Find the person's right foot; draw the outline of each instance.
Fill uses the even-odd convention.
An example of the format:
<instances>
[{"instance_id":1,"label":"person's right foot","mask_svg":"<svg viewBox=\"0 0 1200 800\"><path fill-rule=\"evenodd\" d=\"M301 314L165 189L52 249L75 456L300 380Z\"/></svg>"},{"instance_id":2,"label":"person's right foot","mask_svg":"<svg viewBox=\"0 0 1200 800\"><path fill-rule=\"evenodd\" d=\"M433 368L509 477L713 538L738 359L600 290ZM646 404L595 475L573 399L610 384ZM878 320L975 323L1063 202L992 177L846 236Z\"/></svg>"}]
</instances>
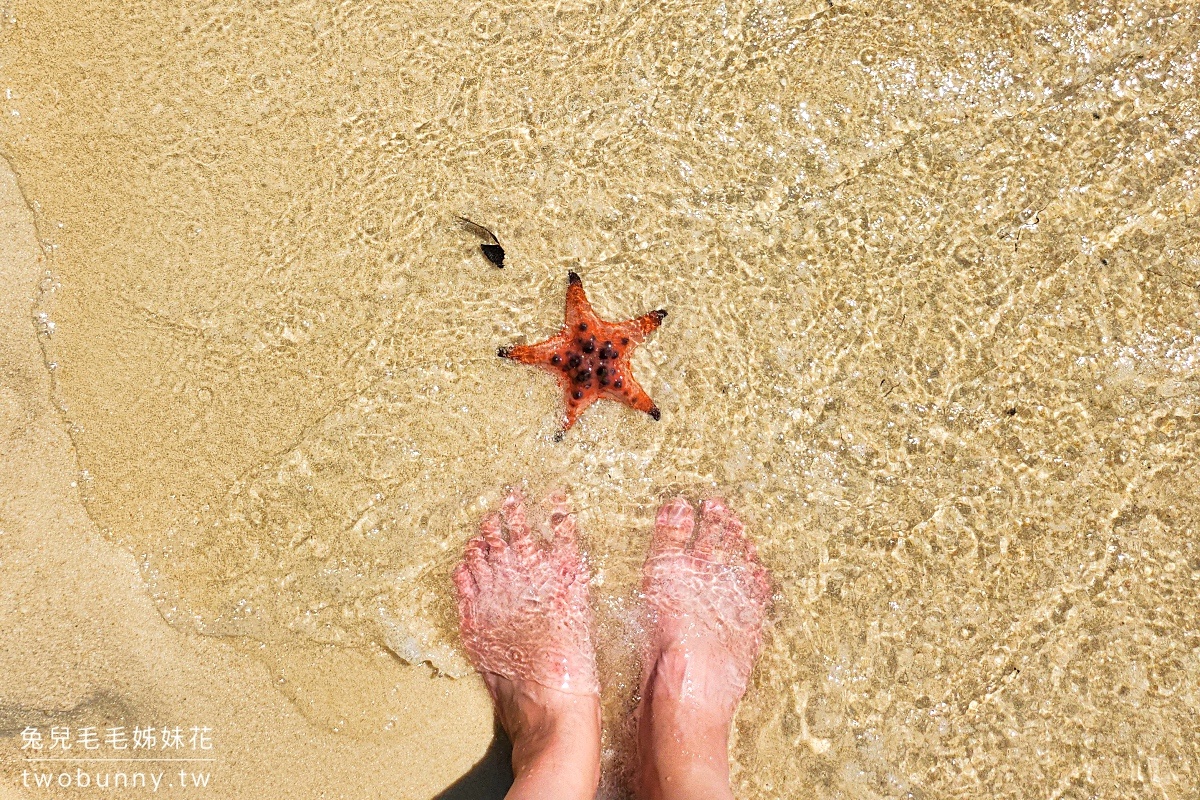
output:
<instances>
[{"instance_id":1,"label":"person's right foot","mask_svg":"<svg viewBox=\"0 0 1200 800\"><path fill-rule=\"evenodd\" d=\"M762 629L771 594L770 579L736 515L720 500L704 501L698 527L690 503L678 497L664 505L657 514L652 550L643 569L643 592L650 617L648 645L644 654L640 701L637 711L637 749L634 788L640 798L728 798L728 732L736 706L744 693L762 642Z\"/></svg>"},{"instance_id":2,"label":"person's right foot","mask_svg":"<svg viewBox=\"0 0 1200 800\"><path fill-rule=\"evenodd\" d=\"M591 634L592 617L588 601L588 570L577 548L574 518L561 494L550 498L549 541L529 528L521 495L514 491L504 500L498 512L486 516L478 534L468 542L463 560L453 573L464 647L492 696L500 722L512 739L514 781L507 800L564 800L594 797L599 775L601 714Z\"/></svg>"}]
</instances>

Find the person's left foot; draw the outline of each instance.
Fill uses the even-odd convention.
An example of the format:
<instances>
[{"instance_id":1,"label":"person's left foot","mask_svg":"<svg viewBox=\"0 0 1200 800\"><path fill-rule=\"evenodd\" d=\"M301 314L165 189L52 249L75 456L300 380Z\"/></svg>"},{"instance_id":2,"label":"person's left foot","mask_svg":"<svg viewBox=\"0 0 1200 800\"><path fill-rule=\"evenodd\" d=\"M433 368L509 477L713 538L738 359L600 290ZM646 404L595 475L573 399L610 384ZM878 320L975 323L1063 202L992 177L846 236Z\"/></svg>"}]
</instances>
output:
<instances>
[{"instance_id":1,"label":"person's left foot","mask_svg":"<svg viewBox=\"0 0 1200 800\"><path fill-rule=\"evenodd\" d=\"M464 560L454 571L461 634L469 659L481 674L496 706L497 715L513 743L514 783L509 798L558 798L591 797L599 780L600 695L591 636L592 615L588 601L588 571L577 547L574 520L561 494L550 498L549 541L529 529L521 495L514 490L502 503L500 511L486 516L477 535L467 543Z\"/></svg>"},{"instance_id":2,"label":"person's left foot","mask_svg":"<svg viewBox=\"0 0 1200 800\"><path fill-rule=\"evenodd\" d=\"M646 800L671 800L675 798L731 799L727 750L730 725L762 645L762 632L771 595L770 576L757 557L756 549L735 513L719 498L703 501L698 523L690 503L681 497L664 504L658 512L650 554L643 568L643 593L649 614L649 638L644 652L640 702L635 712L638 742L633 787L637 796Z\"/></svg>"}]
</instances>

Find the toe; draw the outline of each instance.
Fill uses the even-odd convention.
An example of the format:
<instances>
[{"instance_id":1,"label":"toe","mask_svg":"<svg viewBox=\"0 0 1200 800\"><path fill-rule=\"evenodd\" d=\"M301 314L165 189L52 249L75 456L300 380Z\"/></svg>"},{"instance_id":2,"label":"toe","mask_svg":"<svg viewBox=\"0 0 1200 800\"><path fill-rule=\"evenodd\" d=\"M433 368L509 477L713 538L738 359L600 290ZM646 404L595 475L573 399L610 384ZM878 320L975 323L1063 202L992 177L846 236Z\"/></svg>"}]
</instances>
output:
<instances>
[{"instance_id":1,"label":"toe","mask_svg":"<svg viewBox=\"0 0 1200 800\"><path fill-rule=\"evenodd\" d=\"M672 551L681 551L691 536L694 526L694 512L689 502L681 497L676 497L662 506L657 513L652 548L653 554Z\"/></svg>"},{"instance_id":2,"label":"toe","mask_svg":"<svg viewBox=\"0 0 1200 800\"><path fill-rule=\"evenodd\" d=\"M756 545L747 537L744 544L744 560L751 564L758 565L758 555Z\"/></svg>"},{"instance_id":3,"label":"toe","mask_svg":"<svg viewBox=\"0 0 1200 800\"><path fill-rule=\"evenodd\" d=\"M747 540L743 523L730 511L725 519L722 537L719 548L722 561L735 564L742 563L745 557L745 551Z\"/></svg>"},{"instance_id":4,"label":"toe","mask_svg":"<svg viewBox=\"0 0 1200 800\"><path fill-rule=\"evenodd\" d=\"M501 505L500 512L503 522L503 526L508 536L508 542L518 554L527 555L533 552L536 548L536 542L529 529L527 521L523 498L517 490L513 490L505 499Z\"/></svg>"},{"instance_id":5,"label":"toe","mask_svg":"<svg viewBox=\"0 0 1200 800\"><path fill-rule=\"evenodd\" d=\"M468 541L465 551L463 566L468 570L475 586L486 585L491 576L491 568L488 562L489 545L483 537L477 536Z\"/></svg>"},{"instance_id":6,"label":"toe","mask_svg":"<svg viewBox=\"0 0 1200 800\"><path fill-rule=\"evenodd\" d=\"M773 591L770 572L758 560L755 545L747 539L746 548L746 559L743 566L747 574L746 587L754 601L762 608L766 608L771 603Z\"/></svg>"},{"instance_id":7,"label":"toe","mask_svg":"<svg viewBox=\"0 0 1200 800\"><path fill-rule=\"evenodd\" d=\"M455 568L452 576L460 609L460 613L465 604L473 600L477 593L478 589L476 582L467 563L464 561Z\"/></svg>"},{"instance_id":8,"label":"toe","mask_svg":"<svg viewBox=\"0 0 1200 800\"><path fill-rule=\"evenodd\" d=\"M574 515L567 504L565 495L559 491L549 497L550 507L550 527L554 552L565 558L576 558L578 554L577 543L577 532Z\"/></svg>"},{"instance_id":9,"label":"toe","mask_svg":"<svg viewBox=\"0 0 1200 800\"><path fill-rule=\"evenodd\" d=\"M501 533L501 515L494 512L487 515L481 523L480 528L480 535L475 539L482 539L481 553L486 557L495 558L503 555L508 546Z\"/></svg>"},{"instance_id":10,"label":"toe","mask_svg":"<svg viewBox=\"0 0 1200 800\"><path fill-rule=\"evenodd\" d=\"M755 564L753 571L752 597L764 608L770 604L772 596L772 590L769 572L759 564Z\"/></svg>"},{"instance_id":11,"label":"toe","mask_svg":"<svg viewBox=\"0 0 1200 800\"><path fill-rule=\"evenodd\" d=\"M704 557L712 557L720 551L728 516L727 508L718 500L705 500L701 506L701 517L692 549L695 554Z\"/></svg>"}]
</instances>

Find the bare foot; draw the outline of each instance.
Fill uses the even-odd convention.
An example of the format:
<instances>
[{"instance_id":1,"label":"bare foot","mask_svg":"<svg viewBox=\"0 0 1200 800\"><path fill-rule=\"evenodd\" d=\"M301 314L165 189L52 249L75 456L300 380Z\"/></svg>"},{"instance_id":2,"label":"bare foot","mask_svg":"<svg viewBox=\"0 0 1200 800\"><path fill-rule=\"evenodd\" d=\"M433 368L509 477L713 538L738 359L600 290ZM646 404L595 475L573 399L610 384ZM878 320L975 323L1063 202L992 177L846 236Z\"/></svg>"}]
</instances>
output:
<instances>
[{"instance_id":1,"label":"bare foot","mask_svg":"<svg viewBox=\"0 0 1200 800\"><path fill-rule=\"evenodd\" d=\"M698 527L690 503L678 497L664 505L658 512L651 552L643 568L643 591L650 616L650 636L644 656L640 703L637 710L637 761L634 780L637 796L651 800L679 798L731 798L728 782L728 734L734 711L743 694L762 643L762 629L771 594L770 579L736 515L719 500L704 501Z\"/></svg>"},{"instance_id":2,"label":"bare foot","mask_svg":"<svg viewBox=\"0 0 1200 800\"><path fill-rule=\"evenodd\" d=\"M574 519L561 495L551 497L550 542L529 530L521 495L514 490L502 503L500 511L486 516L477 535L467 543L464 560L454 571L461 635L468 655L485 680L502 724L513 743L514 783L508 798L592 798L599 779L600 712L587 585L590 576L577 548Z\"/></svg>"}]
</instances>

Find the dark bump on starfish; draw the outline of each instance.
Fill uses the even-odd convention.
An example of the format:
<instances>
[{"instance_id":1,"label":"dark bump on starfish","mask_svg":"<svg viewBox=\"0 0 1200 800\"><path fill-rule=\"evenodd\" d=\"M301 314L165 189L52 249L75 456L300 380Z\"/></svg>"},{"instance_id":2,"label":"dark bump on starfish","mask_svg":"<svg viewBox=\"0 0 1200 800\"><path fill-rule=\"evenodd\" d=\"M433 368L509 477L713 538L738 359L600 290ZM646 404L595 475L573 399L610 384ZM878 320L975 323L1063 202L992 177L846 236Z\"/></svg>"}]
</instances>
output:
<instances>
[{"instance_id":1,"label":"dark bump on starfish","mask_svg":"<svg viewBox=\"0 0 1200 800\"><path fill-rule=\"evenodd\" d=\"M617 378L613 383L613 387L616 389L620 389L623 387L623 383L622 379Z\"/></svg>"},{"instance_id":2,"label":"dark bump on starfish","mask_svg":"<svg viewBox=\"0 0 1200 800\"><path fill-rule=\"evenodd\" d=\"M558 354L554 354L550 360L553 365L557 365L561 364L562 360L561 356Z\"/></svg>"},{"instance_id":3,"label":"dark bump on starfish","mask_svg":"<svg viewBox=\"0 0 1200 800\"><path fill-rule=\"evenodd\" d=\"M582 390L576 390L573 394L574 399L579 400L583 398L584 394Z\"/></svg>"},{"instance_id":4,"label":"dark bump on starfish","mask_svg":"<svg viewBox=\"0 0 1200 800\"><path fill-rule=\"evenodd\" d=\"M664 308L651 312L651 316L657 319L660 324L667 315L667 312Z\"/></svg>"},{"instance_id":5,"label":"dark bump on starfish","mask_svg":"<svg viewBox=\"0 0 1200 800\"><path fill-rule=\"evenodd\" d=\"M503 346L498 349L498 356L504 358L510 357L512 346Z\"/></svg>"},{"instance_id":6,"label":"dark bump on starfish","mask_svg":"<svg viewBox=\"0 0 1200 800\"><path fill-rule=\"evenodd\" d=\"M589 326L585 323L580 323L577 328L581 331L587 331Z\"/></svg>"},{"instance_id":7,"label":"dark bump on starfish","mask_svg":"<svg viewBox=\"0 0 1200 800\"><path fill-rule=\"evenodd\" d=\"M579 383L583 383L587 381L591 378L591 368L586 368L577 373L574 377L575 382Z\"/></svg>"},{"instance_id":8,"label":"dark bump on starfish","mask_svg":"<svg viewBox=\"0 0 1200 800\"><path fill-rule=\"evenodd\" d=\"M583 352L590 354L595 350L595 346L594 341L588 341L583 343L582 348Z\"/></svg>"},{"instance_id":9,"label":"dark bump on starfish","mask_svg":"<svg viewBox=\"0 0 1200 800\"><path fill-rule=\"evenodd\" d=\"M581 356L577 354L572 354L568 360L568 367L574 369L579 367L582 362Z\"/></svg>"},{"instance_id":10,"label":"dark bump on starfish","mask_svg":"<svg viewBox=\"0 0 1200 800\"><path fill-rule=\"evenodd\" d=\"M608 372L607 367L601 366L596 370L596 374L598 378L602 379L606 378Z\"/></svg>"},{"instance_id":11,"label":"dark bump on starfish","mask_svg":"<svg viewBox=\"0 0 1200 800\"><path fill-rule=\"evenodd\" d=\"M630 339L627 337L622 337L621 340L621 344L623 345L627 345L630 343Z\"/></svg>"},{"instance_id":12,"label":"dark bump on starfish","mask_svg":"<svg viewBox=\"0 0 1200 800\"><path fill-rule=\"evenodd\" d=\"M652 407L648 413L650 417L656 421L660 420L661 416L660 410L656 407Z\"/></svg>"},{"instance_id":13,"label":"dark bump on starfish","mask_svg":"<svg viewBox=\"0 0 1200 800\"><path fill-rule=\"evenodd\" d=\"M582 282L580 277L577 273L573 271L569 271L568 276L568 280L569 284L577 284L581 285Z\"/></svg>"}]
</instances>

